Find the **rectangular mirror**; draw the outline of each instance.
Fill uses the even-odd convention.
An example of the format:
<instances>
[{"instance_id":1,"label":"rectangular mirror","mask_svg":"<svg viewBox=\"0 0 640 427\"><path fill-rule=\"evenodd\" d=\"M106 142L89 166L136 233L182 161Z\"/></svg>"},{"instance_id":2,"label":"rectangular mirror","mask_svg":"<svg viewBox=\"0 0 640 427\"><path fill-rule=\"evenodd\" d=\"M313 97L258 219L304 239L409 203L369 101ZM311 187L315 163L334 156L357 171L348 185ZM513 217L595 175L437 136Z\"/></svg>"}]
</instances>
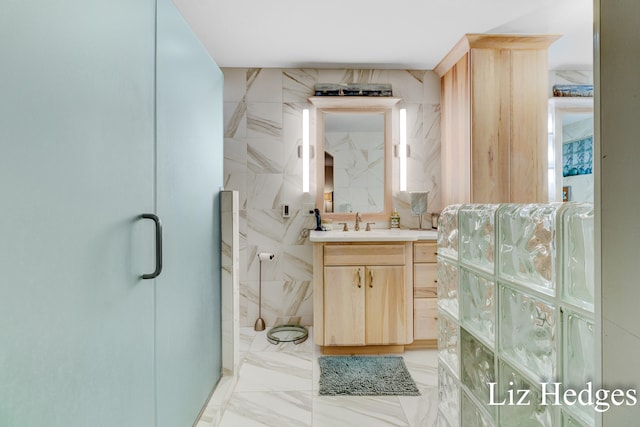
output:
<instances>
[{"instance_id":1,"label":"rectangular mirror","mask_svg":"<svg viewBox=\"0 0 640 427\"><path fill-rule=\"evenodd\" d=\"M384 150L385 138L383 113L330 113L325 113L324 128L324 195L324 209L326 213L342 213L365 212L378 213L384 211Z\"/></svg>"},{"instance_id":2,"label":"rectangular mirror","mask_svg":"<svg viewBox=\"0 0 640 427\"><path fill-rule=\"evenodd\" d=\"M353 220L354 214L359 212L371 220L380 219L388 220L391 212L392 196L391 188L392 136L392 106L399 98L383 98L384 102L379 99L359 99L340 97L313 97L309 99L316 105L316 124L317 128L316 149L317 190L316 205L321 211L323 217L339 220Z\"/></svg>"},{"instance_id":3,"label":"rectangular mirror","mask_svg":"<svg viewBox=\"0 0 640 427\"><path fill-rule=\"evenodd\" d=\"M549 143L550 170L549 179L550 188L549 201L570 201L589 202L593 203L594 191L593 158L593 136L594 132L593 119L593 98L587 97L560 97L549 100L550 130L551 137Z\"/></svg>"}]
</instances>

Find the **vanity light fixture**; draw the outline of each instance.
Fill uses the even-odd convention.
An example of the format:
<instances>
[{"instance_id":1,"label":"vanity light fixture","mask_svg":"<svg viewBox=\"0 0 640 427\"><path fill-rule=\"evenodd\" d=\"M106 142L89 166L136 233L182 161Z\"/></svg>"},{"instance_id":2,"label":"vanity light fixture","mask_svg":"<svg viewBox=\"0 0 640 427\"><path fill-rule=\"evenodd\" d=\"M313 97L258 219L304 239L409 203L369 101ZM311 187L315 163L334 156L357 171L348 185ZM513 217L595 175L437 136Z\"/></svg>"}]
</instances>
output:
<instances>
[{"instance_id":1,"label":"vanity light fixture","mask_svg":"<svg viewBox=\"0 0 640 427\"><path fill-rule=\"evenodd\" d=\"M310 157L309 153L310 149L309 144L309 109L303 109L302 134L302 141L303 139L302 148L302 189L304 193L309 193L309 163Z\"/></svg>"},{"instance_id":2,"label":"vanity light fixture","mask_svg":"<svg viewBox=\"0 0 640 427\"><path fill-rule=\"evenodd\" d=\"M407 191L407 138L406 115L406 109L402 108L404 109L400 109L400 129L399 158L400 187L399 190L402 191Z\"/></svg>"}]
</instances>

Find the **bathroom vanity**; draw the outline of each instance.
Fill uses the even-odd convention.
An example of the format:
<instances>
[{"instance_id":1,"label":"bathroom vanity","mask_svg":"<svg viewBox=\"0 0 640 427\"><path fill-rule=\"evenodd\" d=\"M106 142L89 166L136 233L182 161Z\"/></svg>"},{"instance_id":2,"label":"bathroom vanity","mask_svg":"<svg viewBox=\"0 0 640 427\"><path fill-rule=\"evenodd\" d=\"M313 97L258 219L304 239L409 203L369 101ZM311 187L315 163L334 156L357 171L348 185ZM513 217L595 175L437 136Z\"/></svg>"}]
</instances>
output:
<instances>
[{"instance_id":1,"label":"bathroom vanity","mask_svg":"<svg viewBox=\"0 0 640 427\"><path fill-rule=\"evenodd\" d=\"M436 232L428 230L378 230L368 231L312 231L310 238L313 243L314 311L314 339L325 354L356 354L402 352L407 346L435 347L437 343L437 293Z\"/></svg>"}]
</instances>

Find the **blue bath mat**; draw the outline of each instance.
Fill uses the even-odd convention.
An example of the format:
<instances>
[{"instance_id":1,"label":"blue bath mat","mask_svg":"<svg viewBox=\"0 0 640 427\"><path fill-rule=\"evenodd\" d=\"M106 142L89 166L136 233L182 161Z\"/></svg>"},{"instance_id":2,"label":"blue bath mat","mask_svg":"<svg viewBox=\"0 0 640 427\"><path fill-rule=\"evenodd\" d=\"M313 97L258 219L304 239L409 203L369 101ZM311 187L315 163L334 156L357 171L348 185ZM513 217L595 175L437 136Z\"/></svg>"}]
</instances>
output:
<instances>
[{"instance_id":1,"label":"blue bath mat","mask_svg":"<svg viewBox=\"0 0 640 427\"><path fill-rule=\"evenodd\" d=\"M319 358L320 370L320 384L319 395L390 396L394 395L403 396L417 396L421 394L407 369L402 357L396 356L323 356Z\"/></svg>"}]
</instances>

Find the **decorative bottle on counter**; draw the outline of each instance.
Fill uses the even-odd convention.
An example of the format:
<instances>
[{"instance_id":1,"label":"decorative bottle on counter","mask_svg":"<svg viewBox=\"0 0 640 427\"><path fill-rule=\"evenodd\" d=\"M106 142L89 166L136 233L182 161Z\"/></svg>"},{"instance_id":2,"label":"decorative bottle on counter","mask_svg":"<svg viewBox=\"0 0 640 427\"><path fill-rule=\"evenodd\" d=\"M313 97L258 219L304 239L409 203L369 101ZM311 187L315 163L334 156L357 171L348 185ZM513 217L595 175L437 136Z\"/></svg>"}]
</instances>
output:
<instances>
[{"instance_id":1,"label":"decorative bottle on counter","mask_svg":"<svg viewBox=\"0 0 640 427\"><path fill-rule=\"evenodd\" d=\"M399 229L400 227L400 217L398 212L396 208L394 208L390 218L390 228L393 229Z\"/></svg>"}]
</instances>

